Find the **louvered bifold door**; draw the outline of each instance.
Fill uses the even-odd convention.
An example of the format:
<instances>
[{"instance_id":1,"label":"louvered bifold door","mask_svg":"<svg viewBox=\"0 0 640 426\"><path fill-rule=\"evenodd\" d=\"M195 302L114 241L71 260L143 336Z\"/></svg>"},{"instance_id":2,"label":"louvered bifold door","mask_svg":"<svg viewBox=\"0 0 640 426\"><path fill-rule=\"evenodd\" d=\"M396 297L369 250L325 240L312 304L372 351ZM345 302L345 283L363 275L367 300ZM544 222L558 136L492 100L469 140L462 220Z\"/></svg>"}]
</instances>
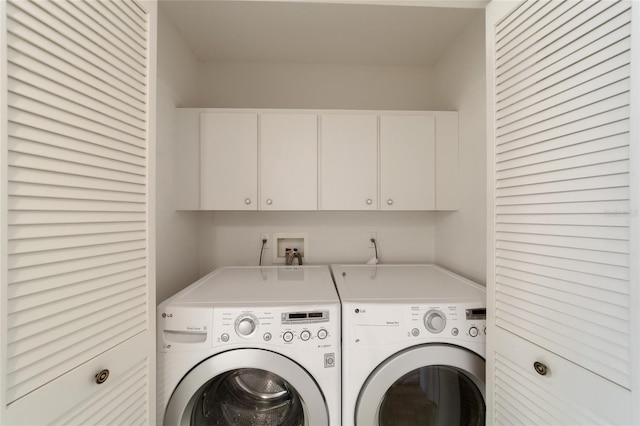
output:
<instances>
[{"instance_id":1,"label":"louvered bifold door","mask_svg":"<svg viewBox=\"0 0 640 426\"><path fill-rule=\"evenodd\" d=\"M4 28L2 34L6 50L3 66L6 74L6 110L3 125L3 229L2 395L3 401L2 424L144 424L149 422L149 371L153 350L150 311L154 284L150 280L149 214L150 114L152 19L148 8L131 0L91 0L83 1L11 0L3 3ZM96 375L108 369L108 379L99 385Z\"/></svg>"},{"instance_id":2,"label":"louvered bifold door","mask_svg":"<svg viewBox=\"0 0 640 426\"><path fill-rule=\"evenodd\" d=\"M617 423L600 415L608 402L596 396L607 386L623 395L631 387L630 326L630 175L629 144L630 119L631 1L524 1L494 28L494 141L494 195L493 264L495 332L498 336L516 335L532 346L530 352L540 351L549 370L546 376L533 368L533 358L521 367L516 360L519 346L499 345L494 364L497 423L566 424ZM588 377L603 379L603 385L589 388L591 378L570 383L569 377ZM584 375L577 370L569 374L576 365L584 370ZM628 413L621 412L619 419L628 419Z\"/></svg>"}]
</instances>

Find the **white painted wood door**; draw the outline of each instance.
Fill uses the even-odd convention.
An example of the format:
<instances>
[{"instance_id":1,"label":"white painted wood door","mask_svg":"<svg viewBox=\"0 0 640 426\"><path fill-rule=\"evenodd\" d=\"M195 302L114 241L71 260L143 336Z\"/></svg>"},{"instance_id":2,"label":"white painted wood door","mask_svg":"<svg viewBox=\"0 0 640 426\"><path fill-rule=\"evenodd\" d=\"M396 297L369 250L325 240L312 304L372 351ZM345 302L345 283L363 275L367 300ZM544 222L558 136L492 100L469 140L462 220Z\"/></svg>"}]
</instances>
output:
<instances>
[{"instance_id":1,"label":"white painted wood door","mask_svg":"<svg viewBox=\"0 0 640 426\"><path fill-rule=\"evenodd\" d=\"M419 115L400 114L396 115L380 115L380 210L435 210L435 117L431 115Z\"/></svg>"},{"instance_id":2,"label":"white painted wood door","mask_svg":"<svg viewBox=\"0 0 640 426\"><path fill-rule=\"evenodd\" d=\"M517 2L493 2L487 7L488 145L488 312L488 424L638 424L638 419L638 280L638 213L638 155L637 112L630 109L637 78L638 35L630 30L637 27L637 3L622 1L527 1Z\"/></svg>"},{"instance_id":3,"label":"white painted wood door","mask_svg":"<svg viewBox=\"0 0 640 426\"><path fill-rule=\"evenodd\" d=\"M321 125L321 210L378 210L377 185L378 151L378 119L376 114L371 113L367 114L324 114L320 115Z\"/></svg>"},{"instance_id":4,"label":"white painted wood door","mask_svg":"<svg viewBox=\"0 0 640 426\"><path fill-rule=\"evenodd\" d=\"M214 112L201 113L200 119L201 135L200 145L201 149L200 163L201 177L201 208L207 210L257 210L258 204L257 196L258 180L257 172L258 166L258 113Z\"/></svg>"},{"instance_id":5,"label":"white painted wood door","mask_svg":"<svg viewBox=\"0 0 640 426\"><path fill-rule=\"evenodd\" d=\"M318 156L317 147L317 115L312 113L262 113L260 117L260 210L317 210L317 160Z\"/></svg>"},{"instance_id":6,"label":"white painted wood door","mask_svg":"<svg viewBox=\"0 0 640 426\"><path fill-rule=\"evenodd\" d=\"M2 84L0 118L0 225L1 229L0 314L0 424L150 424L155 422L155 342L154 185L155 74L156 2L126 0L110 1L37 1L11 0L0 3L1 62ZM105 376L109 377L101 385L97 382L100 372Z\"/></svg>"}]
</instances>

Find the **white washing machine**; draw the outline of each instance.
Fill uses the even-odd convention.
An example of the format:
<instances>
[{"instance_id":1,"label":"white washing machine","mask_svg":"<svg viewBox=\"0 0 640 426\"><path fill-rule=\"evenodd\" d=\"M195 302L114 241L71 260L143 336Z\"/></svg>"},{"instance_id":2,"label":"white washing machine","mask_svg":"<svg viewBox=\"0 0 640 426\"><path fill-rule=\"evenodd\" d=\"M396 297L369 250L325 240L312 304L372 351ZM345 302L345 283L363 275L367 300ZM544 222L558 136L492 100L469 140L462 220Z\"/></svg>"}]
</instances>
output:
<instances>
[{"instance_id":1,"label":"white washing machine","mask_svg":"<svg viewBox=\"0 0 640 426\"><path fill-rule=\"evenodd\" d=\"M342 345L343 379L342 425L374 426L409 425L485 425L485 355L486 293L483 287L434 265L332 265L332 271L342 303Z\"/></svg>"},{"instance_id":2,"label":"white washing machine","mask_svg":"<svg viewBox=\"0 0 640 426\"><path fill-rule=\"evenodd\" d=\"M340 421L340 304L328 266L296 266L292 267L224 267L214 271L162 303L157 310L157 356L158 422L167 425L263 425L337 425Z\"/></svg>"}]
</instances>

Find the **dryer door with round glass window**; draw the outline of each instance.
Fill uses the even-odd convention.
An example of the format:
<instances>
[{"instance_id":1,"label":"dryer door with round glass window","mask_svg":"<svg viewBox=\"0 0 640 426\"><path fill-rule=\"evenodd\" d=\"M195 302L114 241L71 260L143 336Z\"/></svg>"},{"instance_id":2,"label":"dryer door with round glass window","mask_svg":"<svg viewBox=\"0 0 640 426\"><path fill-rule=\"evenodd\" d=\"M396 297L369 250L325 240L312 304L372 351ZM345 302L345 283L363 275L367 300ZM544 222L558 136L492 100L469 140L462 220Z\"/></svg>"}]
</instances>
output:
<instances>
[{"instance_id":1,"label":"dryer door with round glass window","mask_svg":"<svg viewBox=\"0 0 640 426\"><path fill-rule=\"evenodd\" d=\"M174 391L167 407L164 420L165 426L171 425L224 426L230 425L281 426L328 425L328 413L325 399L316 383L306 370L288 358L269 351L254 349L241 349L218 354L202 362L187 374Z\"/></svg>"},{"instance_id":2,"label":"dryer door with round glass window","mask_svg":"<svg viewBox=\"0 0 640 426\"><path fill-rule=\"evenodd\" d=\"M357 425L401 426L399 425L476 426L485 424L485 362L483 358L463 348L445 345L425 345L407 349L394 355L386 360L369 376L360 393L356 407L355 420Z\"/></svg>"}]
</instances>

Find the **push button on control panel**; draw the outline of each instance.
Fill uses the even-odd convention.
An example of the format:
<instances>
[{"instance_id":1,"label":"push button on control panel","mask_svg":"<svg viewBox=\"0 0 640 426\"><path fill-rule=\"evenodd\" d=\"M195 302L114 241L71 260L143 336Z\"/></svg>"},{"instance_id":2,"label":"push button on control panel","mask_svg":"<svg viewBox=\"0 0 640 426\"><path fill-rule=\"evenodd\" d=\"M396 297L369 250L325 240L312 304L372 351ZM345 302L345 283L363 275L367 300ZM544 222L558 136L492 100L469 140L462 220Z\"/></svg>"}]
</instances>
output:
<instances>
[{"instance_id":1,"label":"push button on control panel","mask_svg":"<svg viewBox=\"0 0 640 426\"><path fill-rule=\"evenodd\" d=\"M320 329L317 334L317 337L322 340L326 338L328 334L327 330L323 329Z\"/></svg>"},{"instance_id":2,"label":"push button on control panel","mask_svg":"<svg viewBox=\"0 0 640 426\"><path fill-rule=\"evenodd\" d=\"M301 340L306 341L310 339L311 335L311 333L307 330L305 330L301 332L300 336Z\"/></svg>"},{"instance_id":3,"label":"push button on control panel","mask_svg":"<svg viewBox=\"0 0 640 426\"><path fill-rule=\"evenodd\" d=\"M469 335L472 337L477 337L479 333L478 329L475 327L471 327L469 330Z\"/></svg>"},{"instance_id":4,"label":"push button on control panel","mask_svg":"<svg viewBox=\"0 0 640 426\"><path fill-rule=\"evenodd\" d=\"M292 332L288 331L283 334L283 340L288 343L292 341L294 337Z\"/></svg>"}]
</instances>

